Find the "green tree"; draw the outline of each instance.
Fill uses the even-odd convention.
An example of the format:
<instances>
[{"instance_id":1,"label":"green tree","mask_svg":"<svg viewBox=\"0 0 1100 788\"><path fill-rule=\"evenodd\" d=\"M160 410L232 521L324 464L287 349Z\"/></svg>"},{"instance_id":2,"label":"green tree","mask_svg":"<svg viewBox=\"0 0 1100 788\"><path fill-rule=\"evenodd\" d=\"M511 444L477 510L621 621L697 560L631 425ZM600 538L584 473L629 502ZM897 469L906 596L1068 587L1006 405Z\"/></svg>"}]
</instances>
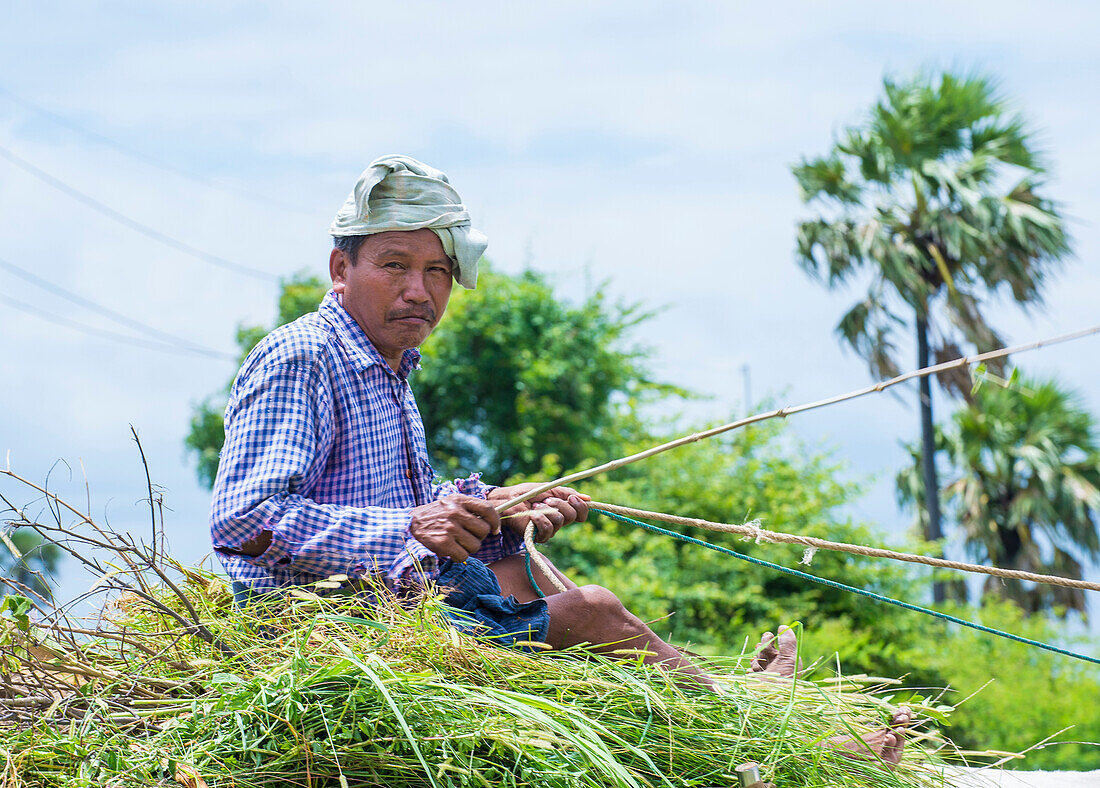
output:
<instances>
[{"instance_id":1,"label":"green tree","mask_svg":"<svg viewBox=\"0 0 1100 788\"><path fill-rule=\"evenodd\" d=\"M17 528L4 535L3 544L0 544L0 588L6 587L16 594L24 594L29 591L43 601L52 600L52 590L47 579L56 571L62 555L60 547L46 541L31 528Z\"/></svg>"},{"instance_id":2,"label":"green tree","mask_svg":"<svg viewBox=\"0 0 1100 788\"><path fill-rule=\"evenodd\" d=\"M232 378L221 391L209 397L194 408L189 432L185 440L185 447L196 457L196 469L199 480L208 487L212 487L217 473L219 454L224 443L224 413ZM240 351L240 362L272 330L315 310L329 287L328 283L313 275L299 273L281 282L276 321L271 327L238 325L236 342Z\"/></svg>"},{"instance_id":3,"label":"green tree","mask_svg":"<svg viewBox=\"0 0 1100 788\"><path fill-rule=\"evenodd\" d=\"M1084 771L1100 769L1100 685L1096 680L1096 665L962 627L948 626L910 643L913 659L932 673L943 676L944 702L958 705L945 732L961 750L1021 752L1060 732L1054 743L1029 751L1025 759L1012 762L1005 768ZM981 606L947 607L950 613L1041 642L1050 642L1097 657L1096 642L1060 622L1030 615L1012 603L988 597Z\"/></svg>"},{"instance_id":4,"label":"green tree","mask_svg":"<svg viewBox=\"0 0 1100 788\"><path fill-rule=\"evenodd\" d=\"M1100 448L1092 415L1081 407L1078 397L1052 382L1024 377L1007 386L982 385L971 402L954 413L950 428L938 433L938 446L946 462L947 481L943 489L946 507L965 535L966 545L975 560L1007 568L1081 579L1081 556L1094 560L1100 556L1097 517L1100 512ZM1007 597L1029 612L1052 608L1085 611L1086 599L1081 590L1042 585L1027 588L1021 581L991 578L985 583L985 593ZM923 491L919 482L920 448L909 447L915 463L898 475L899 501L908 506L920 501Z\"/></svg>"},{"instance_id":5,"label":"green tree","mask_svg":"<svg viewBox=\"0 0 1100 788\"><path fill-rule=\"evenodd\" d=\"M649 352L629 342L630 331L651 315L635 306L610 302L602 288L576 306L558 297L543 276L529 271L512 277L487 267L479 276L479 287L473 291L455 291L444 320L423 346L423 369L417 373L414 387L427 432L429 447L441 470L452 472L479 470L496 482L541 471L545 455L555 455L559 466L572 467L587 459L606 459L624 444L622 413L655 396L677 390L650 381L644 368Z\"/></svg>"},{"instance_id":6,"label":"green tree","mask_svg":"<svg viewBox=\"0 0 1100 788\"><path fill-rule=\"evenodd\" d=\"M984 351L1003 344L982 310L989 296L1006 294L1025 307L1040 302L1046 277L1069 249L1064 225L1053 203L1038 194L1044 168L1021 118L1013 113L990 79L946 73L934 79L923 75L901 82L885 79L884 94L863 123L846 129L827 156L802 161L793 168L803 200L820 208L821 215L798 225L797 260L803 269L833 288L867 280L868 293L841 318L836 331L869 364L873 376L886 377L898 374L898 334L911 314L919 366L959 356L966 345ZM926 514L926 539L942 538L935 460L931 393L928 379L922 377L919 394ZM948 392L965 393L970 389L967 374L940 377ZM936 586L937 602L943 599L942 587Z\"/></svg>"}]
</instances>

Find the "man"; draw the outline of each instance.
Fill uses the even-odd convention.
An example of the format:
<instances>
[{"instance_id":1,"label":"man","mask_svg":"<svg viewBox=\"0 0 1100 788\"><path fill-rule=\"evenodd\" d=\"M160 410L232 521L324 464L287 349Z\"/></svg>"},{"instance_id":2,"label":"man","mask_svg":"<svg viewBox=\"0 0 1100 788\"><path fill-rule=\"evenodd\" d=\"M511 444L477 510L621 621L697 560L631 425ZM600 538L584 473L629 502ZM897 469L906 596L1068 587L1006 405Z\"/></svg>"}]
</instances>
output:
<instances>
[{"instance_id":1,"label":"man","mask_svg":"<svg viewBox=\"0 0 1100 788\"><path fill-rule=\"evenodd\" d=\"M560 593L538 569L535 578L551 595L539 600L525 573L522 533L534 521L540 543L550 539L562 526L587 519L587 496L560 486L498 515L495 507L532 488L529 484L505 488L486 485L477 476L433 485L424 430L408 380L420 361L417 349L443 317L454 281L473 289L486 242L443 173L406 156L380 157L364 172L329 230L336 240L329 263L332 287L317 311L270 333L247 358L233 386L225 418L226 439L216 480L211 537L239 598L342 574L356 579L373 574L394 590L432 580L446 590L456 626L506 646L541 640L557 650L585 642L602 653L631 648L686 681L716 687L713 681L623 606L614 593L595 585L579 587L551 566L567 590ZM793 632L781 630L778 638L764 637L753 670L794 675L796 645Z\"/></svg>"},{"instance_id":2,"label":"man","mask_svg":"<svg viewBox=\"0 0 1100 788\"><path fill-rule=\"evenodd\" d=\"M536 639L559 649L587 641L605 651L633 647L651 652L650 660L693 675L703 675L627 610L612 593L598 586L578 587L554 569L569 591L538 600L526 577L521 533L531 520L542 542L564 525L587 518L586 497L569 488L556 488L512 509L503 520L493 507L531 488L487 486L476 476L434 486L422 423L407 379L420 360L417 349L444 315L454 280L472 289L486 243L443 173L405 156L379 158L365 171L329 231L337 240L329 258L332 287L317 311L273 332L249 355L235 381L226 414L226 439L216 480L212 517L212 540L240 598L289 585L311 583L336 574L378 576L393 589L431 579L452 590L445 601L464 612L455 623L505 645ZM540 586L554 588L539 571Z\"/></svg>"}]
</instances>

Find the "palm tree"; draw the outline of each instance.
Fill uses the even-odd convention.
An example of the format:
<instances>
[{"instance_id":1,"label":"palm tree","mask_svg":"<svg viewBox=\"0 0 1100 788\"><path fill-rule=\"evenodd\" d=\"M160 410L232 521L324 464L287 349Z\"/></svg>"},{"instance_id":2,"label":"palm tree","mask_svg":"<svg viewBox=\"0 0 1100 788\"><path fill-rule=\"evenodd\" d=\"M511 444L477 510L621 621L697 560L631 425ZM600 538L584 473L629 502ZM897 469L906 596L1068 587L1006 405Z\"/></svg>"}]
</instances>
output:
<instances>
[{"instance_id":1,"label":"palm tree","mask_svg":"<svg viewBox=\"0 0 1100 788\"><path fill-rule=\"evenodd\" d=\"M796 259L802 268L832 289L857 280L868 283L867 294L841 318L836 331L866 361L876 378L897 375L899 333L912 318L919 366L960 356L965 346L989 351L1003 342L985 318L985 304L990 296L1006 294L1025 307L1040 303L1046 278L1069 249L1064 224L1054 205L1037 193L1044 169L1019 115L1014 115L989 78L946 74L934 79L923 75L904 82L884 81L884 95L861 125L846 129L827 156L801 162L792 168L804 201L820 207L819 217L799 224ZM924 484L927 494L926 540L942 539L935 465L931 389L928 378L921 378L919 394ZM959 371L939 378L948 393L967 395L970 375ZM942 602L944 589L937 584L934 597Z\"/></svg>"},{"instance_id":2,"label":"palm tree","mask_svg":"<svg viewBox=\"0 0 1100 788\"><path fill-rule=\"evenodd\" d=\"M977 561L1026 571L1080 578L1083 572L1078 555L1095 560L1100 554L1096 517L1100 512L1100 454L1092 415L1081 408L1075 395L1060 388L1055 382L1023 379L1008 387L982 386L971 402L954 413L951 428L938 436L949 478L943 490L945 504L963 530L968 550ZM1031 612L1056 606L1069 610L1086 610L1083 591L1049 586L1024 587L1021 582L991 578L986 582L985 593L1001 593ZM899 501L906 505L920 501L923 491L919 480L920 448L911 446L914 464L898 475Z\"/></svg>"}]
</instances>

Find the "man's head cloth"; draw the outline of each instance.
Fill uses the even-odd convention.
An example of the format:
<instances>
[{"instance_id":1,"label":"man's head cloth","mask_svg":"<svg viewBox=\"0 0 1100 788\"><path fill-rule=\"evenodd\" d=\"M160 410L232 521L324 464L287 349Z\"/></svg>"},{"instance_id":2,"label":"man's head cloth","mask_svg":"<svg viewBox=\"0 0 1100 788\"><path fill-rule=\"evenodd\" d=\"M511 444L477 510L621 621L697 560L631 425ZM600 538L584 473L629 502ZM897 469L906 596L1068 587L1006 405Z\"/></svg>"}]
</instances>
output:
<instances>
[{"instance_id":1,"label":"man's head cloth","mask_svg":"<svg viewBox=\"0 0 1100 788\"><path fill-rule=\"evenodd\" d=\"M367 235L391 231L410 231L424 228L430 229L439 237L445 252L454 264L454 279L466 288L473 289L476 285L478 262L487 246L487 236L472 227L469 214L445 174L408 156L388 155L377 159L364 171L330 227L330 233L333 237Z\"/></svg>"}]
</instances>

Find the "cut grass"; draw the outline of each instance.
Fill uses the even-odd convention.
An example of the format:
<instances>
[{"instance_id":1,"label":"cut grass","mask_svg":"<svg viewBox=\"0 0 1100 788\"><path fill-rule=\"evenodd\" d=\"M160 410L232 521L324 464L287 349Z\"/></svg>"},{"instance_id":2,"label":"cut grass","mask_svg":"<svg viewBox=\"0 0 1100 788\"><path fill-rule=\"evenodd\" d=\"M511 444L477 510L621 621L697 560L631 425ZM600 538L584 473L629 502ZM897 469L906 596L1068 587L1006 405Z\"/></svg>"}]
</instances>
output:
<instances>
[{"instance_id":1,"label":"cut grass","mask_svg":"<svg viewBox=\"0 0 1100 788\"><path fill-rule=\"evenodd\" d=\"M158 588L155 602L125 593L107 607L98 635L69 638L63 626L23 628L5 618L5 673L22 678L20 698L34 697L32 676L48 676L49 705L0 727L5 786L145 786L159 784L252 786L584 786L733 786L737 764L757 760L766 778L784 788L800 786L941 786L935 762L938 741L917 735L898 768L843 756L822 742L834 735L867 734L889 719L889 690L857 682L764 681L741 671L739 658L709 661L706 667L729 687L724 695L678 688L665 673L632 660L613 662L581 650L530 654L481 643L451 628L435 596L404 607L391 598L368 609L351 597L322 597L300 590L266 616L237 611L223 582L212 575L179 567L186 580L181 592L219 646L187 632L161 605L183 614L187 605L170 589Z\"/></svg>"},{"instance_id":2,"label":"cut grass","mask_svg":"<svg viewBox=\"0 0 1100 788\"><path fill-rule=\"evenodd\" d=\"M699 662L727 691L687 690L636 656L612 661L581 649L532 653L498 648L453 630L438 595L400 603L381 588L370 589L378 601L368 606L351 594L317 594L302 588L245 612L235 607L225 582L211 573L180 566L159 549L95 523L88 513L7 469L0 471L40 494L49 517L39 521L1 494L12 527L31 528L96 575L91 595L107 595L93 621L74 620L64 609L33 608L29 599L9 595L0 604L0 787L7 788L181 785L191 788L327 787L462 788L469 786L612 788L733 786L737 764L756 760L765 778L783 788L917 788L944 784L936 756L946 744L930 733L914 733L898 768L845 756L825 743L832 736L863 736L887 723L897 682L882 679L768 680L744 673L745 656ZM941 717L948 710L907 693L905 701L921 717ZM153 546L161 542L155 492L149 483ZM316 585L331 592L348 580L341 576Z\"/></svg>"}]
</instances>

